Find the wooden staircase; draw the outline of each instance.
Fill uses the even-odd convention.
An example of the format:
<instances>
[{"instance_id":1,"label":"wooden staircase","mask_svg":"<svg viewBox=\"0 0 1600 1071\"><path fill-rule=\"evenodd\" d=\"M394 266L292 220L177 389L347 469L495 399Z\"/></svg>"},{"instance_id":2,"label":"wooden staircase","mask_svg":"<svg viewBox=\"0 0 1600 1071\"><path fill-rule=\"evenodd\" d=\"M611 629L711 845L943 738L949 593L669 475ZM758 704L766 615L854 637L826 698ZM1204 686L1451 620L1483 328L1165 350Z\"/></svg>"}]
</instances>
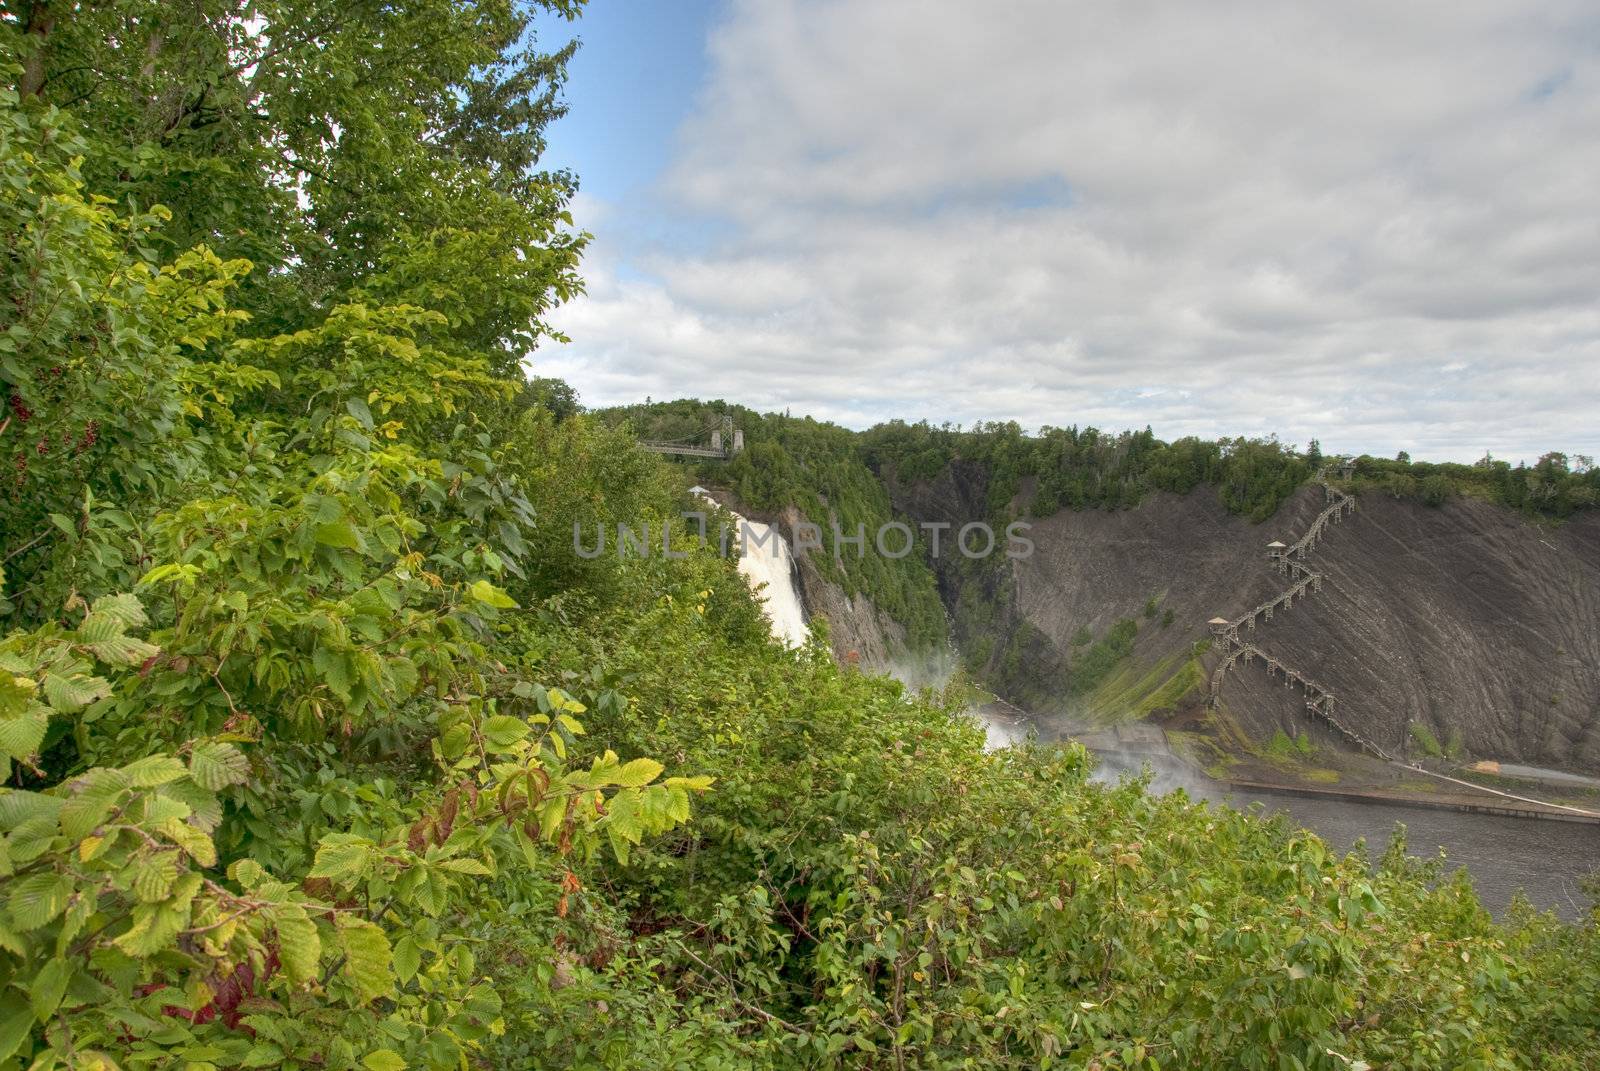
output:
<instances>
[{"instance_id":1,"label":"wooden staircase","mask_svg":"<svg viewBox=\"0 0 1600 1071\"><path fill-rule=\"evenodd\" d=\"M1286 688L1299 687L1307 713L1331 726L1356 747L1387 761L1393 761L1389 754L1335 716L1336 698L1326 687L1241 637L1241 629L1254 633L1260 620L1273 621L1275 611L1292 609L1294 602L1320 590L1325 577L1303 563L1308 552L1317 545L1329 525L1340 523L1345 515L1355 511L1355 499L1328 483L1325 469L1315 479L1324 489L1325 506L1304 533L1291 545L1269 544L1269 558L1292 582L1275 596L1233 620L1214 618L1210 625L1224 656L1210 678L1209 706L1217 708L1227 675L1241 660L1247 665L1260 658L1269 677L1281 677Z\"/></svg>"}]
</instances>

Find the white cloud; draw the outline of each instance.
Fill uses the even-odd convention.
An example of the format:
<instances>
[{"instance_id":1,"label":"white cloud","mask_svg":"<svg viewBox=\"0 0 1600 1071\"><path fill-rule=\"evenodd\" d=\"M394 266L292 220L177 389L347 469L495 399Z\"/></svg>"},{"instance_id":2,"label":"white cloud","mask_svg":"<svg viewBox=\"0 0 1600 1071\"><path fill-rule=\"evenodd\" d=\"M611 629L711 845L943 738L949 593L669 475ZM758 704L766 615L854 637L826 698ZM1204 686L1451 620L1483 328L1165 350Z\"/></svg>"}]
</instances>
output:
<instances>
[{"instance_id":1,"label":"white cloud","mask_svg":"<svg viewBox=\"0 0 1600 1071\"><path fill-rule=\"evenodd\" d=\"M722 397L861 425L889 417L1154 427L1162 436L1277 433L1331 449L1410 450L1416 456L1532 455L1553 446L1596 454L1600 380L1600 12L1590 0L1423 3L905 3L877 0L807 4L738 2L712 39L709 81L656 194L671 212L716 224L707 243L655 241L608 206L604 224L580 207L580 222L598 229L589 296L558 315L573 344L538 356L544 370L569 376L590 404L679 396Z\"/></svg>"}]
</instances>

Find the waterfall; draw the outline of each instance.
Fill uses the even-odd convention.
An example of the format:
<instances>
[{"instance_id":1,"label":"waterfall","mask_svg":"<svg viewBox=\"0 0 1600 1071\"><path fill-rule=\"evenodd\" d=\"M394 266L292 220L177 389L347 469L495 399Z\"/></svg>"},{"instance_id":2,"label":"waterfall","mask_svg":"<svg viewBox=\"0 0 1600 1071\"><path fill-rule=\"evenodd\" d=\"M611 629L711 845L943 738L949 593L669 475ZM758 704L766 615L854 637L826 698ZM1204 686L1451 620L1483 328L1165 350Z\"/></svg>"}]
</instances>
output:
<instances>
[{"instance_id":1,"label":"waterfall","mask_svg":"<svg viewBox=\"0 0 1600 1071\"><path fill-rule=\"evenodd\" d=\"M796 566L788 543L775 527L749 520L729 510L734 519L740 555L737 566L761 604L774 637L790 648L802 646L810 637L796 582ZM705 488L692 487L690 492L713 502Z\"/></svg>"}]
</instances>

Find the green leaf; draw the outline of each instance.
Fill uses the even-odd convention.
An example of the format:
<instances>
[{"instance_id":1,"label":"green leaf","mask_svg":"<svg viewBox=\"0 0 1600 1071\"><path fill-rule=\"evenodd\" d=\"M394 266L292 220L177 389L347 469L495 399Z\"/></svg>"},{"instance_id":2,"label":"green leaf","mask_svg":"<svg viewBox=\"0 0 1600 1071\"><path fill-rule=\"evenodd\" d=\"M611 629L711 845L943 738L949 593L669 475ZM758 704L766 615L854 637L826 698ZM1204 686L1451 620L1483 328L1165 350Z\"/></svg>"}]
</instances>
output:
<instances>
[{"instance_id":1,"label":"green leaf","mask_svg":"<svg viewBox=\"0 0 1600 1071\"><path fill-rule=\"evenodd\" d=\"M321 954L321 943L316 926L307 915L303 907L297 904L284 904L272 909L272 919L278 938L280 959L290 980L297 984L309 981L315 977Z\"/></svg>"},{"instance_id":2,"label":"green leaf","mask_svg":"<svg viewBox=\"0 0 1600 1071\"><path fill-rule=\"evenodd\" d=\"M6 670L0 670L0 718L9 718L14 717L26 711L38 689L37 683L28 677L16 676Z\"/></svg>"},{"instance_id":3,"label":"green leaf","mask_svg":"<svg viewBox=\"0 0 1600 1071\"><path fill-rule=\"evenodd\" d=\"M627 866L630 858L630 848L629 843L617 827L607 827L608 838L619 865Z\"/></svg>"},{"instance_id":4,"label":"green leaf","mask_svg":"<svg viewBox=\"0 0 1600 1071\"><path fill-rule=\"evenodd\" d=\"M0 790L0 831L10 832L25 822L37 819L53 823L63 808L63 801L58 798L24 790Z\"/></svg>"},{"instance_id":5,"label":"green leaf","mask_svg":"<svg viewBox=\"0 0 1600 1071\"><path fill-rule=\"evenodd\" d=\"M74 969L72 961L59 956L48 961L33 978L29 994L32 1008L37 1021L44 1022L60 1004Z\"/></svg>"},{"instance_id":6,"label":"green leaf","mask_svg":"<svg viewBox=\"0 0 1600 1071\"><path fill-rule=\"evenodd\" d=\"M280 1067L284 1062L284 1057L282 1049L276 1045L264 1042L258 1042L246 1053L239 1066L247 1068L261 1068Z\"/></svg>"},{"instance_id":7,"label":"green leaf","mask_svg":"<svg viewBox=\"0 0 1600 1071\"><path fill-rule=\"evenodd\" d=\"M90 645L100 643L123 636L127 630L127 625L119 615L100 611L91 611L78 626L75 633L77 639L81 644Z\"/></svg>"},{"instance_id":8,"label":"green leaf","mask_svg":"<svg viewBox=\"0 0 1600 1071\"><path fill-rule=\"evenodd\" d=\"M669 787L679 787L696 791L703 791L709 788L716 778L708 775L697 775L697 776L669 778L663 783Z\"/></svg>"},{"instance_id":9,"label":"green leaf","mask_svg":"<svg viewBox=\"0 0 1600 1071\"><path fill-rule=\"evenodd\" d=\"M257 889L269 876L267 872L256 860L245 858L236 861L229 866L228 875L247 889Z\"/></svg>"},{"instance_id":10,"label":"green leaf","mask_svg":"<svg viewBox=\"0 0 1600 1071\"><path fill-rule=\"evenodd\" d=\"M124 635L115 635L105 640L84 645L102 661L110 663L126 665L137 665L159 653L159 648L142 640Z\"/></svg>"},{"instance_id":11,"label":"green leaf","mask_svg":"<svg viewBox=\"0 0 1600 1071\"><path fill-rule=\"evenodd\" d=\"M131 862L132 876L132 888L141 901L152 902L164 899L169 893L177 877L179 857L177 851L166 851L151 855L142 855Z\"/></svg>"},{"instance_id":12,"label":"green leaf","mask_svg":"<svg viewBox=\"0 0 1600 1071\"><path fill-rule=\"evenodd\" d=\"M6 1061L22 1046L32 1031L35 1019L31 1005L14 992L0 999L0 1061Z\"/></svg>"},{"instance_id":13,"label":"green leaf","mask_svg":"<svg viewBox=\"0 0 1600 1071\"><path fill-rule=\"evenodd\" d=\"M151 956L170 947L178 933L187 922L188 912L162 903L144 903L133 908L130 927L112 942L128 955L138 957Z\"/></svg>"},{"instance_id":14,"label":"green leaf","mask_svg":"<svg viewBox=\"0 0 1600 1071\"><path fill-rule=\"evenodd\" d=\"M529 729L528 725L520 719L509 715L498 715L484 720L481 729L485 743L490 750L498 752L506 752L511 750L528 735Z\"/></svg>"},{"instance_id":15,"label":"green leaf","mask_svg":"<svg viewBox=\"0 0 1600 1071\"><path fill-rule=\"evenodd\" d=\"M315 878L325 878L347 884L364 876L373 856L375 846L371 840L347 834L329 834L324 836L318 846L313 866L308 876Z\"/></svg>"},{"instance_id":16,"label":"green leaf","mask_svg":"<svg viewBox=\"0 0 1600 1071\"><path fill-rule=\"evenodd\" d=\"M338 919L339 937L345 956L344 974L354 984L363 1003L392 993L394 985L391 948L386 933L373 922L342 915Z\"/></svg>"},{"instance_id":17,"label":"green leaf","mask_svg":"<svg viewBox=\"0 0 1600 1071\"><path fill-rule=\"evenodd\" d=\"M338 548L358 551L364 549L364 543L355 528L346 519L335 522L320 524L314 529L314 537L319 544Z\"/></svg>"},{"instance_id":18,"label":"green leaf","mask_svg":"<svg viewBox=\"0 0 1600 1071\"><path fill-rule=\"evenodd\" d=\"M538 810L541 838L547 841L552 840L556 832L560 827L566 812L567 800L559 795L552 795L541 804Z\"/></svg>"},{"instance_id":19,"label":"green leaf","mask_svg":"<svg viewBox=\"0 0 1600 1071\"><path fill-rule=\"evenodd\" d=\"M139 580L137 586L150 586L165 581L175 581L187 587L192 585L200 570L198 566L191 564L166 563L152 568Z\"/></svg>"},{"instance_id":20,"label":"green leaf","mask_svg":"<svg viewBox=\"0 0 1600 1071\"><path fill-rule=\"evenodd\" d=\"M189 772L182 762L173 756L161 754L148 756L138 760L122 768L122 773L129 779L129 783L134 787L146 788L159 786L183 777Z\"/></svg>"},{"instance_id":21,"label":"green leaf","mask_svg":"<svg viewBox=\"0 0 1600 1071\"><path fill-rule=\"evenodd\" d=\"M93 604L93 613L106 615L120 621L125 629L143 628L149 621L139 599L131 593L120 593L97 598Z\"/></svg>"},{"instance_id":22,"label":"green leaf","mask_svg":"<svg viewBox=\"0 0 1600 1071\"><path fill-rule=\"evenodd\" d=\"M48 725L48 715L42 712L33 712L14 718L0 720L0 753L12 759L27 759L35 753L43 740Z\"/></svg>"},{"instance_id":23,"label":"green leaf","mask_svg":"<svg viewBox=\"0 0 1600 1071\"><path fill-rule=\"evenodd\" d=\"M210 742L196 746L190 755L189 770L191 778L202 787L214 791L230 785L244 783L249 777L249 761L237 747L229 743Z\"/></svg>"},{"instance_id":24,"label":"green leaf","mask_svg":"<svg viewBox=\"0 0 1600 1071\"><path fill-rule=\"evenodd\" d=\"M363 1065L373 1071L403 1071L409 1065L401 1056L390 1049L384 1048L370 1053L363 1058Z\"/></svg>"},{"instance_id":25,"label":"green leaf","mask_svg":"<svg viewBox=\"0 0 1600 1071\"><path fill-rule=\"evenodd\" d=\"M207 834L179 818L173 817L163 821L157 826L158 830L168 837L203 867L215 866L217 861L215 846Z\"/></svg>"},{"instance_id":26,"label":"green leaf","mask_svg":"<svg viewBox=\"0 0 1600 1071\"><path fill-rule=\"evenodd\" d=\"M660 762L649 758L637 758L624 765L616 775L615 783L622 787L640 787L647 784L660 774L664 768Z\"/></svg>"},{"instance_id":27,"label":"green leaf","mask_svg":"<svg viewBox=\"0 0 1600 1071\"><path fill-rule=\"evenodd\" d=\"M8 907L17 930L26 931L38 928L50 922L64 910L71 891L71 882L67 877L50 872L40 872L17 880L8 899Z\"/></svg>"},{"instance_id":28,"label":"green leaf","mask_svg":"<svg viewBox=\"0 0 1600 1071\"><path fill-rule=\"evenodd\" d=\"M342 698L348 699L356 676L349 659L345 653L328 647L319 647L313 654L313 664L332 690Z\"/></svg>"},{"instance_id":29,"label":"green leaf","mask_svg":"<svg viewBox=\"0 0 1600 1071\"><path fill-rule=\"evenodd\" d=\"M421 960L421 952L412 936L408 935L403 936L395 943L393 951L393 965L399 981L402 985L410 981L420 968Z\"/></svg>"},{"instance_id":30,"label":"green leaf","mask_svg":"<svg viewBox=\"0 0 1600 1071\"><path fill-rule=\"evenodd\" d=\"M486 580L481 579L472 583L468 590L472 598L486 605L500 609L509 609L519 606L509 595Z\"/></svg>"},{"instance_id":31,"label":"green leaf","mask_svg":"<svg viewBox=\"0 0 1600 1071\"><path fill-rule=\"evenodd\" d=\"M43 675L43 689L50 706L62 713L75 713L90 703L110 693L110 685L102 678L77 674L67 678L50 672Z\"/></svg>"},{"instance_id":32,"label":"green leaf","mask_svg":"<svg viewBox=\"0 0 1600 1071\"><path fill-rule=\"evenodd\" d=\"M345 400L346 411L360 423L367 430L372 430L374 426L374 420L369 407L365 400L359 397L352 397Z\"/></svg>"}]
</instances>

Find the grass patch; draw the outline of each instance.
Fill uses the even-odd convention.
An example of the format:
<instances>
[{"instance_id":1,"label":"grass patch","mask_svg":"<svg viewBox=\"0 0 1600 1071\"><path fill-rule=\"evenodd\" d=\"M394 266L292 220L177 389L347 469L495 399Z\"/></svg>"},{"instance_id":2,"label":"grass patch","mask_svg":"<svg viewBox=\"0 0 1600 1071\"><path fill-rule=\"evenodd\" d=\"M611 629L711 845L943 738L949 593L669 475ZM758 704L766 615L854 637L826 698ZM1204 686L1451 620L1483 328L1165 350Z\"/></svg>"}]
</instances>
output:
<instances>
[{"instance_id":1,"label":"grass patch","mask_svg":"<svg viewBox=\"0 0 1600 1071\"><path fill-rule=\"evenodd\" d=\"M1126 664L1101 682L1087 697L1086 710L1091 718L1100 724L1112 724L1144 718L1160 710L1174 708L1205 684L1205 671L1197 657L1186 657L1180 653L1167 656L1148 669Z\"/></svg>"},{"instance_id":2,"label":"grass patch","mask_svg":"<svg viewBox=\"0 0 1600 1071\"><path fill-rule=\"evenodd\" d=\"M1307 732L1303 731L1295 738L1291 738L1280 728L1274 735L1266 750L1270 756L1287 760L1307 759L1311 757L1315 750Z\"/></svg>"},{"instance_id":3,"label":"grass patch","mask_svg":"<svg viewBox=\"0 0 1600 1071\"><path fill-rule=\"evenodd\" d=\"M1409 731L1413 741L1427 755L1434 758L1444 758L1444 750L1436 736L1428 726L1420 722L1413 721L1410 726Z\"/></svg>"},{"instance_id":4,"label":"grass patch","mask_svg":"<svg viewBox=\"0 0 1600 1071\"><path fill-rule=\"evenodd\" d=\"M1213 737L1198 730L1166 730L1166 737L1173 753L1201 768L1209 778L1222 781L1231 779L1233 768L1241 762L1238 757L1230 753Z\"/></svg>"}]
</instances>

